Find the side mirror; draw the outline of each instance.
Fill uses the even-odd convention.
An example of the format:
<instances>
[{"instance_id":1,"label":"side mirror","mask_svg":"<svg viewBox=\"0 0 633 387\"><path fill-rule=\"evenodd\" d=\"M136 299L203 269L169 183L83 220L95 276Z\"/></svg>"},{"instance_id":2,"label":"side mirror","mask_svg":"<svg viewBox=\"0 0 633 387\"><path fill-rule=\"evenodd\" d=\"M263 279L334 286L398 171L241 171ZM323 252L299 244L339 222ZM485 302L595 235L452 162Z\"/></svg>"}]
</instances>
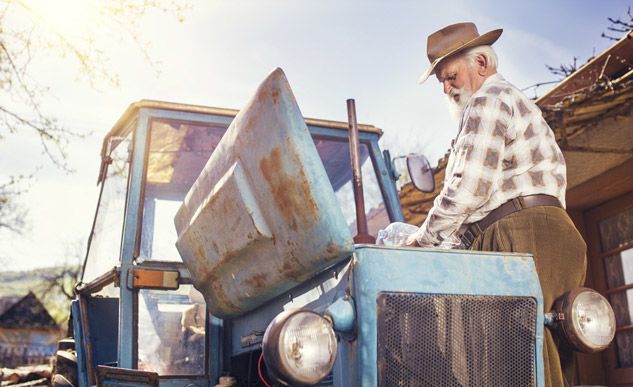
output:
<instances>
[{"instance_id":1,"label":"side mirror","mask_svg":"<svg viewBox=\"0 0 633 387\"><path fill-rule=\"evenodd\" d=\"M433 171L427 158L422 155L410 155L406 157L407 167L412 184L419 190L426 193L432 193L435 189L435 183Z\"/></svg>"}]
</instances>

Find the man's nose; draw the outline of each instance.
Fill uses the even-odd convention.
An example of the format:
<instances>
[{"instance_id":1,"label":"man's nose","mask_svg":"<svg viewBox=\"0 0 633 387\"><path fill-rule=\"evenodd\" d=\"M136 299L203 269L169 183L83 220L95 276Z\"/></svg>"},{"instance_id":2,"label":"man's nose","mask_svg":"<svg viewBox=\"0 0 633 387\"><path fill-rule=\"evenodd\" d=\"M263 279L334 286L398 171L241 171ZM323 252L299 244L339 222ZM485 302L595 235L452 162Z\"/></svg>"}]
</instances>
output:
<instances>
[{"instance_id":1,"label":"man's nose","mask_svg":"<svg viewBox=\"0 0 633 387\"><path fill-rule=\"evenodd\" d=\"M443 90L445 94L449 94L451 89L452 89L450 82L451 81L445 80L443 83Z\"/></svg>"}]
</instances>

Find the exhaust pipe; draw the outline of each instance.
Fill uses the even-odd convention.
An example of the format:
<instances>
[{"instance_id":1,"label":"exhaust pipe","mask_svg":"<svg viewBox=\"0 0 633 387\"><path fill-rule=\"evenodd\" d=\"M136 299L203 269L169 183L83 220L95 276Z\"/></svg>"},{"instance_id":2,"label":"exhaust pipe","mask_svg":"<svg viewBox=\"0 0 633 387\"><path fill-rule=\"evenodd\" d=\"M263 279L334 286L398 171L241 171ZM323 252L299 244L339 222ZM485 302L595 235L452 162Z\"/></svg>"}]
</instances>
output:
<instances>
[{"instance_id":1,"label":"exhaust pipe","mask_svg":"<svg viewBox=\"0 0 633 387\"><path fill-rule=\"evenodd\" d=\"M356 116L355 99L347 99L348 122L349 134L350 155L352 167L353 181L353 189L355 202L356 212L357 235L353 239L355 243L375 244L375 238L369 235L364 202L362 178L360 159L360 153L359 134Z\"/></svg>"}]
</instances>

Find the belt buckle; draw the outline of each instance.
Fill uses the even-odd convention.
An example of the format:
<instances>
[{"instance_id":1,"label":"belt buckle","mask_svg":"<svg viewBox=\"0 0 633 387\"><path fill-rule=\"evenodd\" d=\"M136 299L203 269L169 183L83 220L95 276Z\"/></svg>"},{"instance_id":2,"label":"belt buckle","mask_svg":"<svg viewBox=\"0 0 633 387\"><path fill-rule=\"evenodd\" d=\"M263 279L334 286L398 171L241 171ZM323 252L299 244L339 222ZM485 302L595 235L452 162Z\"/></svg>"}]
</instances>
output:
<instances>
[{"instance_id":1,"label":"belt buckle","mask_svg":"<svg viewBox=\"0 0 633 387\"><path fill-rule=\"evenodd\" d=\"M476 236L470 227L469 225L464 232L459 236L460 241L462 242L466 249L470 247L474 241Z\"/></svg>"}]
</instances>

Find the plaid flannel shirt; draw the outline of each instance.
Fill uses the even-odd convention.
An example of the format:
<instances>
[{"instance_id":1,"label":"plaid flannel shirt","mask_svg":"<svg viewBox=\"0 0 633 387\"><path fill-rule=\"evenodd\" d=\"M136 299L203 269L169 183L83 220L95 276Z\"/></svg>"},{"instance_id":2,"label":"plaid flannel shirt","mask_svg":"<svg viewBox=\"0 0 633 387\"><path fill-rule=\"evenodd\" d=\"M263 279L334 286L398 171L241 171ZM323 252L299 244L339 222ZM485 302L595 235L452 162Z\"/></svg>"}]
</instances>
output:
<instances>
[{"instance_id":1,"label":"plaid flannel shirt","mask_svg":"<svg viewBox=\"0 0 633 387\"><path fill-rule=\"evenodd\" d=\"M455 247L459 245L458 239L460 227L482 220L490 212L511 199L532 194L547 194L558 198L565 208L566 170L565 161L551 129L543 118L540 109L528 98L499 74L494 74L485 80L481 88L471 96L463 114L458 134L451 148L443 187L425 221L415 236L421 246Z\"/></svg>"}]
</instances>

